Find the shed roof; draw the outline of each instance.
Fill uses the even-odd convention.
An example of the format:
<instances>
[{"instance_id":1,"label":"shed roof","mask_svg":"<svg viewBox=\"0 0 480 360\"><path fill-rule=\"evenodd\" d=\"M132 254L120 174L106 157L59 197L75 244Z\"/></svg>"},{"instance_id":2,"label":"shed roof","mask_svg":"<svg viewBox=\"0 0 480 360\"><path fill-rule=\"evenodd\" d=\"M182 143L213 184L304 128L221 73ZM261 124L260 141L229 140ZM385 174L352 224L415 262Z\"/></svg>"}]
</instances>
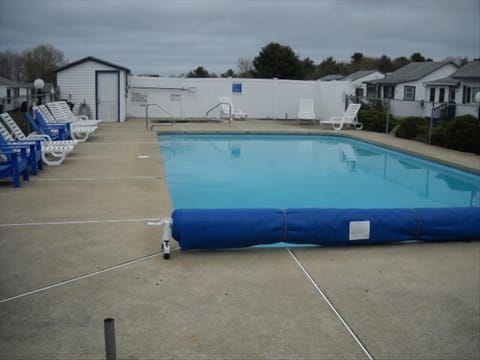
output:
<instances>
[{"instance_id":1,"label":"shed roof","mask_svg":"<svg viewBox=\"0 0 480 360\"><path fill-rule=\"evenodd\" d=\"M57 72L62 71L80 64L85 62L90 61L96 62L104 65L116 68L120 70L126 71L127 73L131 73L131 70L128 68L108 62L104 60L92 56L88 56L83 58L65 65L55 70L55 72Z\"/></svg>"},{"instance_id":2,"label":"shed roof","mask_svg":"<svg viewBox=\"0 0 480 360\"><path fill-rule=\"evenodd\" d=\"M379 84L389 84L393 85L404 82L415 81L419 80L433 72L443 67L448 64L456 66L453 62L449 61L441 61L439 62L413 62L406 65L399 69L382 79L368 81L368 83Z\"/></svg>"}]
</instances>

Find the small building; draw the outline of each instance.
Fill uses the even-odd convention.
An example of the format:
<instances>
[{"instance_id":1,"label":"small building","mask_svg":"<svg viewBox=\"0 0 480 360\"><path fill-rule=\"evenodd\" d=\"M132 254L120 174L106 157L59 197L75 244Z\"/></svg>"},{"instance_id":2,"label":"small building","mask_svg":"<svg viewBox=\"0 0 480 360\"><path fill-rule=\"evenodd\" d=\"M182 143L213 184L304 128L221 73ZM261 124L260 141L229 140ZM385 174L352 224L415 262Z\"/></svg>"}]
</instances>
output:
<instances>
[{"instance_id":1,"label":"small building","mask_svg":"<svg viewBox=\"0 0 480 360\"><path fill-rule=\"evenodd\" d=\"M121 66L96 58L92 56L88 56L56 69L58 90L57 94L59 98L74 103L73 113L86 114L95 119L100 119L105 121L120 122L126 120L126 111L128 91L128 77L131 72L128 68Z\"/></svg>"},{"instance_id":2,"label":"small building","mask_svg":"<svg viewBox=\"0 0 480 360\"><path fill-rule=\"evenodd\" d=\"M480 61L473 61L467 63L449 76L445 78L427 82L425 84L427 91L426 108L427 114L435 108L439 111L443 111L442 109L454 106L455 112L451 110L451 114L456 116L468 114L478 116L478 108L480 104L475 101L476 94L480 92Z\"/></svg>"},{"instance_id":3,"label":"small building","mask_svg":"<svg viewBox=\"0 0 480 360\"><path fill-rule=\"evenodd\" d=\"M360 70L346 76L343 80L347 80L352 82L352 83L355 88L355 96L362 97L368 96L367 91L367 87L366 82L370 81L375 80L381 79L385 77L385 74L377 70ZM373 96L374 98L374 93Z\"/></svg>"},{"instance_id":4,"label":"small building","mask_svg":"<svg viewBox=\"0 0 480 360\"><path fill-rule=\"evenodd\" d=\"M426 97L426 83L447 77L454 73L458 68L454 63L449 61L433 62L425 61L427 62L413 62L406 65L381 79L369 81L366 82L368 94L375 94L375 98L380 99L389 99L391 114L398 116L425 116L425 111L424 104ZM444 98L448 99L451 95L446 93Z\"/></svg>"},{"instance_id":5,"label":"small building","mask_svg":"<svg viewBox=\"0 0 480 360\"><path fill-rule=\"evenodd\" d=\"M17 83L2 77L0 77L0 112L5 112L14 110L21 107L22 103L26 102L28 103L31 97L32 92L33 88L33 84L29 84Z\"/></svg>"}]
</instances>

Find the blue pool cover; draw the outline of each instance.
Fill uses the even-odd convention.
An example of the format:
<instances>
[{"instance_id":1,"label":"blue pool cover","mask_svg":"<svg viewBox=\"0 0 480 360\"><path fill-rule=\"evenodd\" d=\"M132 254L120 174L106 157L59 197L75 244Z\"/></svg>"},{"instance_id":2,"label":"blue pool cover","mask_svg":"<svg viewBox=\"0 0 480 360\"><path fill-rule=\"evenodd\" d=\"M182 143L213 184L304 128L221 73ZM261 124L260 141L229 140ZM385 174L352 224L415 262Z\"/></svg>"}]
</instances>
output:
<instances>
[{"instance_id":1,"label":"blue pool cover","mask_svg":"<svg viewBox=\"0 0 480 360\"><path fill-rule=\"evenodd\" d=\"M295 244L332 245L387 243L415 240L424 241L451 241L480 240L480 207L453 207L451 208L384 209L178 209L172 213L173 226L172 235L179 243L182 250L197 249L216 249L237 248L278 243L283 242Z\"/></svg>"}]
</instances>

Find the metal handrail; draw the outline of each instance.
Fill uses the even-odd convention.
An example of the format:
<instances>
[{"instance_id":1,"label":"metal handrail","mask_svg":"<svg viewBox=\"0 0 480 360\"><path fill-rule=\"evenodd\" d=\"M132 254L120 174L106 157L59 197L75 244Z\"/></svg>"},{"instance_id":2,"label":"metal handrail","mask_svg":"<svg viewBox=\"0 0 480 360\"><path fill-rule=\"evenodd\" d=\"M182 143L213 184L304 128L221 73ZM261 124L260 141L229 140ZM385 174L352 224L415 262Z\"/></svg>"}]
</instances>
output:
<instances>
[{"instance_id":1,"label":"metal handrail","mask_svg":"<svg viewBox=\"0 0 480 360\"><path fill-rule=\"evenodd\" d=\"M218 103L206 112L206 118L208 118L209 113L213 111L215 109L221 105L228 105L229 109L229 124L231 124L232 114L232 105L230 103L224 102L220 102Z\"/></svg>"},{"instance_id":2,"label":"metal handrail","mask_svg":"<svg viewBox=\"0 0 480 360\"><path fill-rule=\"evenodd\" d=\"M149 106L156 106L158 107L166 113L170 115L172 120L172 125L175 125L175 116L169 111L163 105L155 103L149 103L151 104L146 104L146 129L149 130L149 123L148 110ZM153 126L155 126L155 124L153 124L150 126L150 130L152 130Z\"/></svg>"}]
</instances>

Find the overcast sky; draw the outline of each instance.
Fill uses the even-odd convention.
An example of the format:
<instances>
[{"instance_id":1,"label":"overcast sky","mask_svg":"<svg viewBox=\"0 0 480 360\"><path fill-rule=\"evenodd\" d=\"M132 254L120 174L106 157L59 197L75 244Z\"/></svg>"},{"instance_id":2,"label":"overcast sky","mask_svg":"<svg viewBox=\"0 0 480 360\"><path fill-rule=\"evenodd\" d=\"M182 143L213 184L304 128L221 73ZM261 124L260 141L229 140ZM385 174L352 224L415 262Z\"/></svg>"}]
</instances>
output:
<instances>
[{"instance_id":1,"label":"overcast sky","mask_svg":"<svg viewBox=\"0 0 480 360\"><path fill-rule=\"evenodd\" d=\"M0 0L0 51L7 49L20 50L28 49L42 43L47 43L64 52L67 61L74 61L89 55L130 68L134 74L152 73L164 76L185 73L201 65L211 72L221 73L231 68L236 71L239 58L254 58L267 43L276 42L290 46L302 58L309 57L317 63L330 56L337 60L348 61L354 52L361 52L366 56L379 56L385 54L393 58L418 52L435 60L441 60L448 56L459 56L471 59L480 57L480 0L261 0L115 0Z\"/></svg>"}]
</instances>

